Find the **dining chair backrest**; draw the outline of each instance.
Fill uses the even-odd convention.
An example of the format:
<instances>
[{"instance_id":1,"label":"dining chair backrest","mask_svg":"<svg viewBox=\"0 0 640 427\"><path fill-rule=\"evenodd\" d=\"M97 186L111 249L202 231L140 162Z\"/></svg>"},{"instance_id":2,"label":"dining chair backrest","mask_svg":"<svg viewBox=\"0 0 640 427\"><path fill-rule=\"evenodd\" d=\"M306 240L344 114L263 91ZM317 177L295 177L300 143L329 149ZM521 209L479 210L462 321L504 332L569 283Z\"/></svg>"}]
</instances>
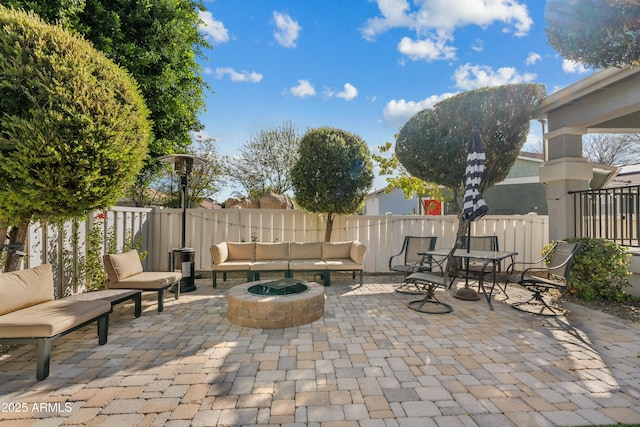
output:
<instances>
[{"instance_id":1,"label":"dining chair backrest","mask_svg":"<svg viewBox=\"0 0 640 427\"><path fill-rule=\"evenodd\" d=\"M548 270L549 274L560 277L562 277L566 280L568 280L568 276L578 250L581 244L576 243L570 243L563 241L559 241L553 251L549 264Z\"/></svg>"},{"instance_id":2,"label":"dining chair backrest","mask_svg":"<svg viewBox=\"0 0 640 427\"><path fill-rule=\"evenodd\" d=\"M404 266L418 265L422 260L422 256L418 253L429 251L435 249L437 237L427 236L405 236L402 247L399 253L390 257L389 262L389 269L393 271Z\"/></svg>"},{"instance_id":3,"label":"dining chair backrest","mask_svg":"<svg viewBox=\"0 0 640 427\"><path fill-rule=\"evenodd\" d=\"M463 248L467 248L475 250L499 251L498 236L465 236L463 239Z\"/></svg>"}]
</instances>

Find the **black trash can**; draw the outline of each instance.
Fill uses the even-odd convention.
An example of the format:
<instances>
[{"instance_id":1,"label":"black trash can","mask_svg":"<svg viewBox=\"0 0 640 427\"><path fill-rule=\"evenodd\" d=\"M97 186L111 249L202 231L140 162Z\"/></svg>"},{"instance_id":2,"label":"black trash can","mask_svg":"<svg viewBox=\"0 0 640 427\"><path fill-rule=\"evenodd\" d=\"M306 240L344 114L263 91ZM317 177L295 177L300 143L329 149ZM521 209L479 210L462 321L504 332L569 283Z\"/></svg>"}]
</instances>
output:
<instances>
[{"instance_id":1,"label":"black trash can","mask_svg":"<svg viewBox=\"0 0 640 427\"><path fill-rule=\"evenodd\" d=\"M195 249L191 248L178 248L173 250L173 265L174 271L180 271L183 277L182 277L180 285L180 292L191 292L196 290L197 288L195 284Z\"/></svg>"}]
</instances>

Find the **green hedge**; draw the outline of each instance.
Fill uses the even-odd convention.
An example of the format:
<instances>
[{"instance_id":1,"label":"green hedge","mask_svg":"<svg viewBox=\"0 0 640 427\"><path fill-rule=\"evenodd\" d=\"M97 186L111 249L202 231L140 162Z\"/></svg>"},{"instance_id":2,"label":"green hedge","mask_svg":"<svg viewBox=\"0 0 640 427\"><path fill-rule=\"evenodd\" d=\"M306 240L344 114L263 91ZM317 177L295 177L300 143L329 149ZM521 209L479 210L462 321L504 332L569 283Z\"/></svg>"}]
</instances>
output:
<instances>
[{"instance_id":1,"label":"green hedge","mask_svg":"<svg viewBox=\"0 0 640 427\"><path fill-rule=\"evenodd\" d=\"M627 279L631 254L627 253L625 248L610 240L585 237L578 238L567 238L566 241L582 244L575 257L574 263L570 273L568 286L571 292L580 298L589 301L598 299L622 301L630 297L623 291L629 284ZM544 253L551 249L553 242L545 247Z\"/></svg>"}]
</instances>

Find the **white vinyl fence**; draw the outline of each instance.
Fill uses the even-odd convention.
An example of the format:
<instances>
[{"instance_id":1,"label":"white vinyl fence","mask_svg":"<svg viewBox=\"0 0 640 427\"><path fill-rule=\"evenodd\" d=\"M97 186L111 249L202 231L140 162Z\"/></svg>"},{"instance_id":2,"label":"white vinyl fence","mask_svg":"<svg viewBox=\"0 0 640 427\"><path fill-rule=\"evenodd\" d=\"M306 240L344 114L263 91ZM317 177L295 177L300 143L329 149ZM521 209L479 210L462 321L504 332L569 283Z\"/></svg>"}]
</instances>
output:
<instances>
[{"instance_id":1,"label":"white vinyl fence","mask_svg":"<svg viewBox=\"0 0 640 427\"><path fill-rule=\"evenodd\" d=\"M32 225L29 240L26 247L27 256L25 266L32 267L47 262L52 264L56 275L58 295L81 290L83 281L76 276L86 258L87 236L96 235L96 228L119 252L128 241L141 239L141 250L149 252L143 263L146 270L169 270L169 253L180 246L182 209L114 207L103 214L95 213L84 221L74 224L70 222L61 227L47 227L36 224ZM210 245L224 241L241 242L255 241L264 242L288 241L307 242L323 240L326 222L322 215L293 210L237 209L188 209L186 225L186 246L196 249L196 271L209 271L211 266ZM404 236L438 236L437 247L451 247L454 243L459 220L454 216L417 216L395 215L372 216L347 215L335 217L331 241L358 240L366 245L365 272L387 272L389 258L400 251ZM548 241L548 216L533 215L487 216L472 224L471 235L498 235L500 249L518 252L517 261L532 261L539 258L543 247ZM104 253L108 247L104 242L100 250Z\"/></svg>"}]
</instances>

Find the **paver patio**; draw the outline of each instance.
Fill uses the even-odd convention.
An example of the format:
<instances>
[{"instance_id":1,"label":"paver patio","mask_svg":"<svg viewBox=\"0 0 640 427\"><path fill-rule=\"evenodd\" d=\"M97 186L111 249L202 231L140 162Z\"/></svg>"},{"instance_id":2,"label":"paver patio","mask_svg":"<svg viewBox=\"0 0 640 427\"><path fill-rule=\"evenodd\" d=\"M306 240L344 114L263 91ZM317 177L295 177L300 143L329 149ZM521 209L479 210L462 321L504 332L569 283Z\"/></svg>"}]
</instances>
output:
<instances>
[{"instance_id":1,"label":"paver patio","mask_svg":"<svg viewBox=\"0 0 640 427\"><path fill-rule=\"evenodd\" d=\"M597 425L640 422L640 325L574 305L566 318L539 317L516 311L504 302L494 302L495 312L490 311L485 301L459 301L445 290L436 295L453 306L453 313L442 315L421 314L405 307L416 296L394 293L397 276L367 276L361 288L347 275L337 275L331 287L326 288L325 317L311 324L285 329L263 330L236 326L226 319L226 290L244 281L237 277L212 289L209 279L199 280L197 292L181 294L179 301L167 297L164 312L157 313L153 294L143 296L143 316L135 320L131 303L119 304L110 318L109 344L97 346L95 327L84 328L54 342L50 375L45 381L35 381L35 355L32 347L24 346L0 356L0 426L44 425L133 426L266 426L271 425L336 427L473 426L544 426Z\"/></svg>"}]
</instances>

